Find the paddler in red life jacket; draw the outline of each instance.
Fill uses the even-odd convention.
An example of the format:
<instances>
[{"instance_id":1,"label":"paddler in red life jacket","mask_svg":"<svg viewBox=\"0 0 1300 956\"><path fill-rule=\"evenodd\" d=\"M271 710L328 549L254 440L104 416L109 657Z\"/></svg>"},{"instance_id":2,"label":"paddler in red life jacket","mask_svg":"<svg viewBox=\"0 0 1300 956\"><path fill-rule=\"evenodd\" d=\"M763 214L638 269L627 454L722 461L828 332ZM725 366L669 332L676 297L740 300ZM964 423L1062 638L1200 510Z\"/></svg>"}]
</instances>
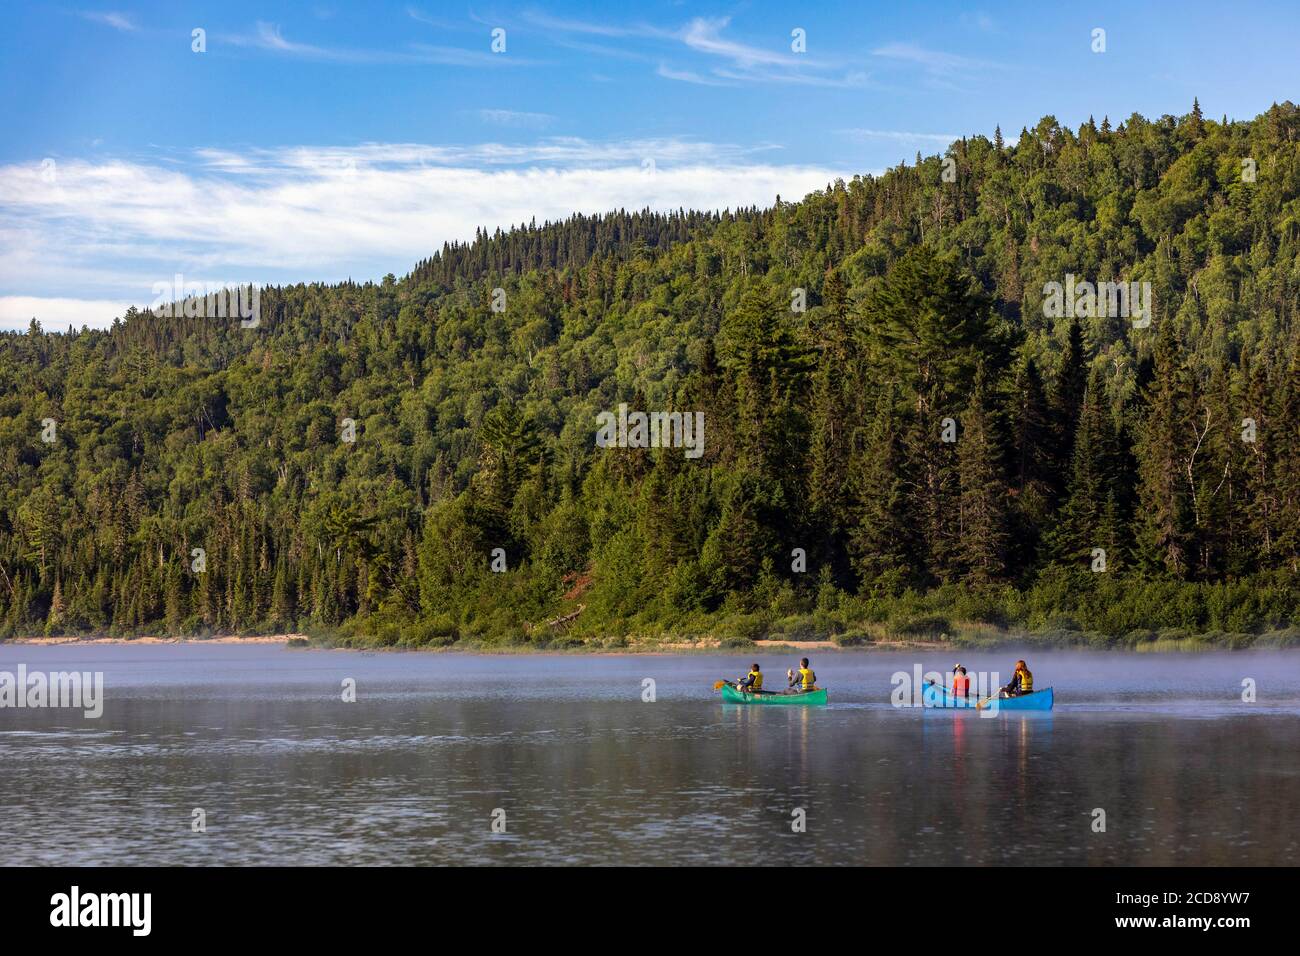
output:
<instances>
[{"instance_id":1,"label":"paddler in red life jacket","mask_svg":"<svg viewBox=\"0 0 1300 956\"><path fill-rule=\"evenodd\" d=\"M1012 679L1008 684L1001 689L1003 695L1009 697L1022 696L1033 692L1033 676L1026 665L1024 659L1017 661Z\"/></svg>"},{"instance_id":2,"label":"paddler in red life jacket","mask_svg":"<svg viewBox=\"0 0 1300 956\"><path fill-rule=\"evenodd\" d=\"M965 667L959 664L954 667L953 672L952 694L954 698L960 698L969 699L970 693L970 681Z\"/></svg>"}]
</instances>

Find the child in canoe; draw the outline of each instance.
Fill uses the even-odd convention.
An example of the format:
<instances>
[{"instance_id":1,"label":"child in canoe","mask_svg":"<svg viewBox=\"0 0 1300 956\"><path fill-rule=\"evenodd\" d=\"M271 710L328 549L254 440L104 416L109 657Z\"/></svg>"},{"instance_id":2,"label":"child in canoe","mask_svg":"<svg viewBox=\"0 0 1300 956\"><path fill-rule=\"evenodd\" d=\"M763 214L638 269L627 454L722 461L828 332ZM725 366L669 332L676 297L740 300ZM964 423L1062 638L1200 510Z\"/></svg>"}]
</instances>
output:
<instances>
[{"instance_id":1,"label":"child in canoe","mask_svg":"<svg viewBox=\"0 0 1300 956\"><path fill-rule=\"evenodd\" d=\"M762 693L763 677L759 664L756 662L752 664L750 672L742 679L737 684L737 688L743 692Z\"/></svg>"},{"instance_id":2,"label":"child in canoe","mask_svg":"<svg viewBox=\"0 0 1300 956\"><path fill-rule=\"evenodd\" d=\"M952 695L955 698L968 700L970 696L970 688L971 682L966 669L963 665L958 664L954 667L953 672Z\"/></svg>"}]
</instances>

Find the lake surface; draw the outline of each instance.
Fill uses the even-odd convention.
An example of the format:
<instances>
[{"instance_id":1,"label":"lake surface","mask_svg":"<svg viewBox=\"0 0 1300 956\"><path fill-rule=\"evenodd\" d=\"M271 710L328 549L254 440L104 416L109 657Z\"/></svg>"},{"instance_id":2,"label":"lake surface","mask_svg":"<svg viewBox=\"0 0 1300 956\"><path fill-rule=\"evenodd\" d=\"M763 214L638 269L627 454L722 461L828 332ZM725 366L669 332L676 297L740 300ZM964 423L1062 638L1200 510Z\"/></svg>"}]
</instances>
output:
<instances>
[{"instance_id":1,"label":"lake surface","mask_svg":"<svg viewBox=\"0 0 1300 956\"><path fill-rule=\"evenodd\" d=\"M955 653L819 653L812 662L832 702L825 708L723 706L711 684L747 671L751 656L484 656L324 651L217 645L0 646L0 671L103 671L103 717L87 720L79 709L0 709L0 814L5 864L789 864L1294 865L1300 843L1300 653L1174 654L1032 653L1037 686L1056 686L1056 710L1048 715L928 711L891 705L891 674L951 669ZM1009 673L1017 654L958 652L968 669ZM789 656L761 655L769 684L783 683ZM1241 701L1246 678L1256 682L1256 702ZM206 814L206 833L191 830L196 807ZM356 702L343 702L343 681L356 681ZM642 700L645 679L655 681L653 703ZM1097 808L1105 811L1105 832L1094 832ZM793 832L800 809L807 829Z\"/></svg>"}]
</instances>

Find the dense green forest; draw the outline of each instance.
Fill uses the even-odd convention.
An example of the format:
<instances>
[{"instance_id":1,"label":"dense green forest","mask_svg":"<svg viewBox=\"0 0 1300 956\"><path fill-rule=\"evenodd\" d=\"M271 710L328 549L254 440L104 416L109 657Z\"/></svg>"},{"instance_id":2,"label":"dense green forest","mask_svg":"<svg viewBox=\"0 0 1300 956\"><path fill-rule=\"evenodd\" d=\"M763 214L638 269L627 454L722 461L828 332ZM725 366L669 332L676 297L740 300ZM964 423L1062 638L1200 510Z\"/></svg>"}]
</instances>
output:
<instances>
[{"instance_id":1,"label":"dense green forest","mask_svg":"<svg viewBox=\"0 0 1300 956\"><path fill-rule=\"evenodd\" d=\"M132 311L110 330L0 334L0 634L213 634L296 630L373 644L604 646L667 640L829 637L848 644L899 635L989 635L1004 630L1127 644L1205 633L1232 644L1296 639L1300 596L1300 110L1287 102L1248 122L1214 122L1200 113L1065 128L1048 116L1012 144L979 136L880 175L838 181L800 201L724 214L619 212L497 232L446 247L399 280L262 289L260 325ZM597 415L623 403L633 410L704 412L705 450L596 447ZM1077 281L1150 283L1150 321L1043 307L1050 285Z\"/></svg>"}]
</instances>

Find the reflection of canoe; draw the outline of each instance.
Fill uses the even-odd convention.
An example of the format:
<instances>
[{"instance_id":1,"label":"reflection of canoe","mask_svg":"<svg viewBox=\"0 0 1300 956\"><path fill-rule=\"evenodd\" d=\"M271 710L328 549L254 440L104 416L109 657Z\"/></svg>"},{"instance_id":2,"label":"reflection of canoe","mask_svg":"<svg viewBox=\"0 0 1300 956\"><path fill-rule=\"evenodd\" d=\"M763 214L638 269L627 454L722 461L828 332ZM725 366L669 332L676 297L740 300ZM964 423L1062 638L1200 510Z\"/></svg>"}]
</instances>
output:
<instances>
[{"instance_id":1,"label":"reflection of canoe","mask_svg":"<svg viewBox=\"0 0 1300 956\"><path fill-rule=\"evenodd\" d=\"M985 704L985 709L998 711L1005 710L1014 710L1018 711L1031 710L1044 711L1052 709L1054 704L1053 688L1049 687L1039 691L1015 697L997 698ZM922 693L923 707L934 708L976 709L977 698L973 695L967 700L954 697L949 690L937 684L924 686Z\"/></svg>"},{"instance_id":2,"label":"reflection of canoe","mask_svg":"<svg viewBox=\"0 0 1300 956\"><path fill-rule=\"evenodd\" d=\"M738 691L731 684L724 684L721 689L723 703L754 705L825 705L827 701L827 692L824 688L813 691L789 694L779 693L765 693L755 694Z\"/></svg>"}]
</instances>

